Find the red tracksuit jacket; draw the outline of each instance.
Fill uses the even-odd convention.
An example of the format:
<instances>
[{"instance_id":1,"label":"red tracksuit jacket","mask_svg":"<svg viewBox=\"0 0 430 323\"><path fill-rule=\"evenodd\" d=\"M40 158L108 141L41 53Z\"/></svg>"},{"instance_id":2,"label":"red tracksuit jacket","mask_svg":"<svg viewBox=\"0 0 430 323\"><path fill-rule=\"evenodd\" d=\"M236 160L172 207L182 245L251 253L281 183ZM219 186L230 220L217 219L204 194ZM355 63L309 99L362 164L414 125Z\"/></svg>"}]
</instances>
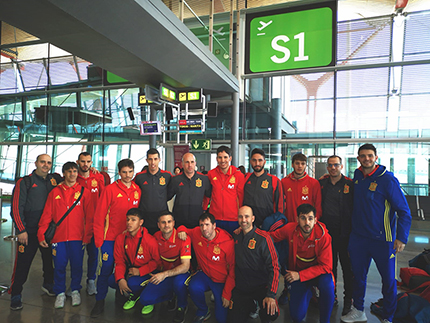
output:
<instances>
[{"instance_id":1,"label":"red tracksuit jacket","mask_svg":"<svg viewBox=\"0 0 430 323\"><path fill-rule=\"evenodd\" d=\"M223 173L219 166L209 171L207 175L212 185L212 189L210 209L211 214L215 216L216 220L227 221L237 221L237 216L239 208L242 206L243 200L243 189L245 177L236 167L231 165L228 170L227 174Z\"/></svg>"},{"instance_id":2,"label":"red tracksuit jacket","mask_svg":"<svg viewBox=\"0 0 430 323\"><path fill-rule=\"evenodd\" d=\"M161 261L158 248L158 244L153 236L149 234L146 228L142 227L133 238L130 233L126 231L116 237L114 248L115 270L115 281L117 282L121 279L126 279L127 274L127 268L133 267L139 269L140 276L144 276L155 270L161 265ZM140 245L137 244L142 236L142 239ZM136 253L137 248L139 248L137 254ZM128 261L130 258L131 264ZM127 259L126 252L128 257Z\"/></svg>"},{"instance_id":3,"label":"red tracksuit jacket","mask_svg":"<svg viewBox=\"0 0 430 323\"><path fill-rule=\"evenodd\" d=\"M87 217L89 232L86 233L91 236L93 236L93 223L95 210L97 206L98 201L105 186L104 183L104 177L100 173L96 174L89 170L89 177L85 178L78 174L77 181L80 185L86 188L91 194L92 201L93 205L93 209Z\"/></svg>"},{"instance_id":4,"label":"red tracksuit jacket","mask_svg":"<svg viewBox=\"0 0 430 323\"><path fill-rule=\"evenodd\" d=\"M216 227L216 237L210 241L203 237L199 226L188 230L185 226L181 226L177 229L179 233L185 231L191 239L192 245L195 252L199 267L212 281L219 283L225 283L222 295L225 299L230 300L231 298L231 292L235 285L235 261L234 242L230 235L224 230Z\"/></svg>"},{"instance_id":5,"label":"red tracksuit jacket","mask_svg":"<svg viewBox=\"0 0 430 323\"><path fill-rule=\"evenodd\" d=\"M296 223L288 223L283 227L275 231L269 232L275 243L285 239L289 242L289 256L288 269L299 272L300 276L300 281L307 281L326 273L332 273L332 258L331 237L323 223L317 222L314 227L309 237L305 240L302 235L299 225Z\"/></svg>"},{"instance_id":6,"label":"red tracksuit jacket","mask_svg":"<svg viewBox=\"0 0 430 323\"><path fill-rule=\"evenodd\" d=\"M189 236L186 237L188 238L184 241L178 238L177 233L178 233L177 229L174 229L171 236L168 240L164 239L161 231L155 232L154 237L157 241L162 264L161 268L158 268L162 271L170 270L178 266L182 263L182 259L191 259L191 241Z\"/></svg>"},{"instance_id":7,"label":"red tracksuit jacket","mask_svg":"<svg viewBox=\"0 0 430 323\"><path fill-rule=\"evenodd\" d=\"M56 229L52 242L53 243L68 241L82 241L86 243L90 242L91 236L87 235L88 229L88 223L87 218L93 208L90 192L86 189L84 189L82 198L79 202ZM79 197L81 193L82 186L76 182L71 188L63 183L56 187L50 192L46 201L45 207L39 222L38 237L39 242L44 241L45 237L44 235L51 221L58 222L61 218Z\"/></svg>"},{"instance_id":8,"label":"red tracksuit jacket","mask_svg":"<svg viewBox=\"0 0 430 323\"><path fill-rule=\"evenodd\" d=\"M137 208L139 204L141 192L140 188L132 181L130 188L127 188L119 179L105 188L98 202L93 222L95 244L97 248L101 247L104 241L114 241L117 236L122 232L126 230L126 213L131 208Z\"/></svg>"},{"instance_id":9,"label":"red tracksuit jacket","mask_svg":"<svg viewBox=\"0 0 430 323\"><path fill-rule=\"evenodd\" d=\"M316 209L316 218L320 219L322 214L321 201L321 190L319 182L315 179L306 174L306 171L304 176L298 179L294 178L293 174L291 173L286 177L281 180L281 182L286 203L285 214L289 222L297 222L297 207L302 204L312 204Z\"/></svg>"}]
</instances>

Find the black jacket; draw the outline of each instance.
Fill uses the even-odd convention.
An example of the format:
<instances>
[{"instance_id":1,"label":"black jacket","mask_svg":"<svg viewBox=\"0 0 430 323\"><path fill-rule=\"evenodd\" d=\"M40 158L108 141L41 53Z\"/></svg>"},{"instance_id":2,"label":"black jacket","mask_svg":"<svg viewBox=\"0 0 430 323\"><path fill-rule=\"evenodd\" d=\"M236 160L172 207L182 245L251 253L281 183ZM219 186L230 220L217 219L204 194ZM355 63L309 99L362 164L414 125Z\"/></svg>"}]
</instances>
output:
<instances>
[{"instance_id":1,"label":"black jacket","mask_svg":"<svg viewBox=\"0 0 430 323\"><path fill-rule=\"evenodd\" d=\"M267 297L275 298L278 289L280 269L278 260L278 256L271 237L268 233L259 229L254 225L253 229L245 235L241 232L233 235L235 243L235 270L236 288L242 291L248 292L252 292L262 287L267 287Z\"/></svg>"},{"instance_id":2,"label":"black jacket","mask_svg":"<svg viewBox=\"0 0 430 323\"><path fill-rule=\"evenodd\" d=\"M335 185L338 191L337 202L339 205L340 214L336 215L328 214L324 207L324 202L327 197L327 185L332 185L330 181L330 176L328 174L324 178L319 180L322 196L322 216L320 221L324 223L331 235L336 234L336 230L332 229L340 226L340 237L349 237L351 230L351 220L353 208L353 202L354 188L353 181L349 178L342 175L341 179Z\"/></svg>"},{"instance_id":3,"label":"black jacket","mask_svg":"<svg viewBox=\"0 0 430 323\"><path fill-rule=\"evenodd\" d=\"M20 178L17 182L12 192L11 211L11 218L13 219L16 229L16 233L19 234L23 232L37 232L40 218L43 212L47 197L51 190L64 180L59 174L48 174L45 179L39 176L33 171L30 175Z\"/></svg>"}]
</instances>

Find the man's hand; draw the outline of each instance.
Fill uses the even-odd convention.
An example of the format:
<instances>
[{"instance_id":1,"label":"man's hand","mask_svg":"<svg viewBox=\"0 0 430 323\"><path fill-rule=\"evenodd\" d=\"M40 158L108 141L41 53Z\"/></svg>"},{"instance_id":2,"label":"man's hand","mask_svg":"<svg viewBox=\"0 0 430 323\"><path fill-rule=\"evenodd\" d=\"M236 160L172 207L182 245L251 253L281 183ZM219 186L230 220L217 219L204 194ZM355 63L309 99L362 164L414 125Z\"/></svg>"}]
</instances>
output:
<instances>
[{"instance_id":1,"label":"man's hand","mask_svg":"<svg viewBox=\"0 0 430 323\"><path fill-rule=\"evenodd\" d=\"M122 295L124 295L124 292L128 292L129 293L133 291L128 287L127 281L124 279L122 279L118 281L118 283L119 289Z\"/></svg>"},{"instance_id":2,"label":"man's hand","mask_svg":"<svg viewBox=\"0 0 430 323\"><path fill-rule=\"evenodd\" d=\"M28 245L28 234L27 232L23 232L17 235L18 242L24 245Z\"/></svg>"},{"instance_id":3,"label":"man's hand","mask_svg":"<svg viewBox=\"0 0 430 323\"><path fill-rule=\"evenodd\" d=\"M131 276L140 276L140 273L138 268L132 267L128 269L130 270L129 271L128 275Z\"/></svg>"},{"instance_id":4,"label":"man's hand","mask_svg":"<svg viewBox=\"0 0 430 323\"><path fill-rule=\"evenodd\" d=\"M94 173L95 174L99 174L100 173L96 168L92 167L90 167L90 171Z\"/></svg>"},{"instance_id":5,"label":"man's hand","mask_svg":"<svg viewBox=\"0 0 430 323\"><path fill-rule=\"evenodd\" d=\"M150 273L151 277L152 276L149 281L149 282L154 284L157 285L163 281L164 281L167 276L167 273L165 272L159 272L161 273L154 274L154 275Z\"/></svg>"},{"instance_id":6,"label":"man's hand","mask_svg":"<svg viewBox=\"0 0 430 323\"><path fill-rule=\"evenodd\" d=\"M233 231L234 234L239 235L242 231L241 227L239 227Z\"/></svg>"},{"instance_id":7,"label":"man's hand","mask_svg":"<svg viewBox=\"0 0 430 323\"><path fill-rule=\"evenodd\" d=\"M47 242L45 241L47 240L44 240L39 243L41 247L42 246L44 248L48 248L49 246Z\"/></svg>"},{"instance_id":8,"label":"man's hand","mask_svg":"<svg viewBox=\"0 0 430 323\"><path fill-rule=\"evenodd\" d=\"M187 236L186 232L178 232L178 238L184 241L186 240Z\"/></svg>"},{"instance_id":9,"label":"man's hand","mask_svg":"<svg viewBox=\"0 0 430 323\"><path fill-rule=\"evenodd\" d=\"M405 244L401 241L397 239L394 242L394 244L393 249L394 249L396 254L402 252L404 250L405 246Z\"/></svg>"},{"instance_id":10,"label":"man's hand","mask_svg":"<svg viewBox=\"0 0 430 323\"><path fill-rule=\"evenodd\" d=\"M273 316L277 311L277 307L275 299L274 299L270 297L267 297L263 299L263 308L267 308L267 314Z\"/></svg>"},{"instance_id":11,"label":"man's hand","mask_svg":"<svg viewBox=\"0 0 430 323\"><path fill-rule=\"evenodd\" d=\"M287 270L287 272L285 276L284 275L285 280L289 283L300 280L300 276L298 272L292 271Z\"/></svg>"},{"instance_id":12,"label":"man's hand","mask_svg":"<svg viewBox=\"0 0 430 323\"><path fill-rule=\"evenodd\" d=\"M230 301L226 299L223 297L222 298L222 304L223 302L222 306L225 308L229 308L230 304Z\"/></svg>"}]
</instances>

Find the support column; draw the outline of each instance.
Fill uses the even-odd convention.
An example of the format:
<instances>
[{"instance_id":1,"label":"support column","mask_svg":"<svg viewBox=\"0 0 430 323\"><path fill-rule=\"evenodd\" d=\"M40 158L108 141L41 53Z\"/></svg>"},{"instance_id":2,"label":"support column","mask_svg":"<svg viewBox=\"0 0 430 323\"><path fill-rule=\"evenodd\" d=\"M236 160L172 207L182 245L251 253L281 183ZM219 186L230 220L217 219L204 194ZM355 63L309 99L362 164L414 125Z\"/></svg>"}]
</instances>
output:
<instances>
[{"instance_id":1,"label":"support column","mask_svg":"<svg viewBox=\"0 0 430 323\"><path fill-rule=\"evenodd\" d=\"M232 110L231 138L232 161L232 165L239 166L239 111L239 94L240 93L236 92L232 94L233 103Z\"/></svg>"},{"instance_id":2,"label":"support column","mask_svg":"<svg viewBox=\"0 0 430 323\"><path fill-rule=\"evenodd\" d=\"M282 98L272 98L272 107L273 111L272 118L272 129L273 139L276 140L282 139L281 121L282 115ZM281 171L281 159L282 155L281 150L281 144L272 144L272 152L275 175L279 178L283 177L282 176Z\"/></svg>"},{"instance_id":3,"label":"support column","mask_svg":"<svg viewBox=\"0 0 430 323\"><path fill-rule=\"evenodd\" d=\"M149 138L149 144L150 148L156 148L156 135L150 135ZM150 119L151 121L155 121L156 119L156 110L151 105L150 110Z\"/></svg>"}]
</instances>

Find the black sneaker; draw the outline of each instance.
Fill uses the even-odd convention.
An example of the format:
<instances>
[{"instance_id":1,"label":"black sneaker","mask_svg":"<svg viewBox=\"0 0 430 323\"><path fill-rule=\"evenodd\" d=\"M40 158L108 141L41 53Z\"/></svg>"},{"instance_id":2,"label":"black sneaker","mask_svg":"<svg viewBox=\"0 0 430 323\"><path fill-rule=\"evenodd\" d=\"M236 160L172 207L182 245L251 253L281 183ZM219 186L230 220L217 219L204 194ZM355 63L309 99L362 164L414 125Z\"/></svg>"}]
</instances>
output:
<instances>
[{"instance_id":1,"label":"black sneaker","mask_svg":"<svg viewBox=\"0 0 430 323\"><path fill-rule=\"evenodd\" d=\"M47 295L52 297L56 296L55 291L54 293L53 288L54 284L52 284L44 283L42 287L41 286L42 291L46 293Z\"/></svg>"},{"instance_id":2,"label":"black sneaker","mask_svg":"<svg viewBox=\"0 0 430 323\"><path fill-rule=\"evenodd\" d=\"M209 319L211 315L210 311L208 309L208 311L205 315L201 316L195 316L193 320L193 323L201 323Z\"/></svg>"},{"instance_id":3,"label":"black sneaker","mask_svg":"<svg viewBox=\"0 0 430 323\"><path fill-rule=\"evenodd\" d=\"M185 316L187 312L188 308L188 307L183 308L179 307L180 308L177 308L174 319L173 320L174 323L183 323L185 320Z\"/></svg>"},{"instance_id":4,"label":"black sneaker","mask_svg":"<svg viewBox=\"0 0 430 323\"><path fill-rule=\"evenodd\" d=\"M15 295L11 297L11 301L10 308L12 310L21 310L23 308L22 301L20 293L19 295Z\"/></svg>"},{"instance_id":5,"label":"black sneaker","mask_svg":"<svg viewBox=\"0 0 430 323\"><path fill-rule=\"evenodd\" d=\"M177 300L175 295L171 300L168 301L167 307L168 311L175 311L177 308Z\"/></svg>"},{"instance_id":6,"label":"black sneaker","mask_svg":"<svg viewBox=\"0 0 430 323\"><path fill-rule=\"evenodd\" d=\"M105 299L96 301L95 305L91 311L91 312L90 316L94 318L94 317L98 317L99 315L103 313L104 309Z\"/></svg>"}]
</instances>

